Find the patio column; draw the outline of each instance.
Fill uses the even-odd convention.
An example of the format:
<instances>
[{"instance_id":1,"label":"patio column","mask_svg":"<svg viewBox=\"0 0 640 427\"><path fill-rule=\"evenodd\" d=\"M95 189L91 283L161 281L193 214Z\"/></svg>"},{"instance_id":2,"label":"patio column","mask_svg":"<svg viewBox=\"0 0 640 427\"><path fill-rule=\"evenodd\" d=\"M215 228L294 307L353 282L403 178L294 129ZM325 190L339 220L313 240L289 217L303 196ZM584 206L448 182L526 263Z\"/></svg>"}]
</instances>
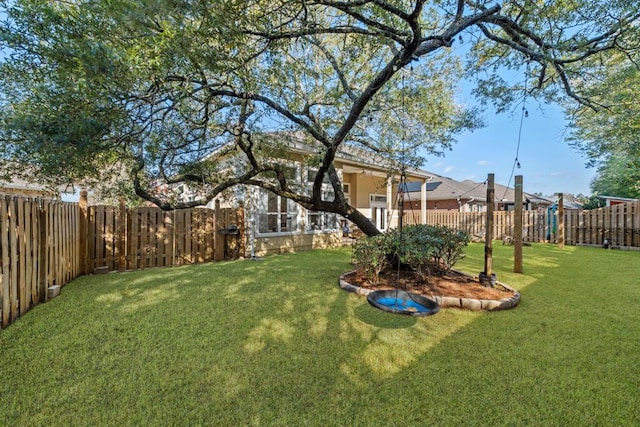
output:
<instances>
[{"instance_id":1,"label":"patio column","mask_svg":"<svg viewBox=\"0 0 640 427\"><path fill-rule=\"evenodd\" d=\"M427 224L427 182L429 181L425 178L422 183L421 186L421 224Z\"/></svg>"},{"instance_id":2,"label":"patio column","mask_svg":"<svg viewBox=\"0 0 640 427\"><path fill-rule=\"evenodd\" d=\"M393 177L388 177L386 184L386 202L388 215L390 215L390 221L388 221L389 227L387 228L393 228L397 227L398 221L397 223L398 219L397 210L392 209L394 205L393 200Z\"/></svg>"}]
</instances>

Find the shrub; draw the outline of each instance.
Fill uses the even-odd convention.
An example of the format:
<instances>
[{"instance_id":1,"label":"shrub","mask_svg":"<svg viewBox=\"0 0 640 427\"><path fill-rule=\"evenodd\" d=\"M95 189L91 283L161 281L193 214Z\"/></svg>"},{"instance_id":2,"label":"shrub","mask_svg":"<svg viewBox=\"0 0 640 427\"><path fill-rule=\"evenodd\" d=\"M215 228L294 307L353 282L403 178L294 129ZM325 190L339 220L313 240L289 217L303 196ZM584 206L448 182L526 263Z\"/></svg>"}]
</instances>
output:
<instances>
[{"instance_id":1,"label":"shrub","mask_svg":"<svg viewBox=\"0 0 640 427\"><path fill-rule=\"evenodd\" d=\"M444 272L449 271L458 261L464 257L464 248L470 241L470 237L469 233L448 228L444 226L426 226L431 228L431 232L435 237L435 241L438 242L434 256L434 263Z\"/></svg>"},{"instance_id":2,"label":"shrub","mask_svg":"<svg viewBox=\"0 0 640 427\"><path fill-rule=\"evenodd\" d=\"M395 230L391 232L397 244L395 245L400 262L405 263L415 270L419 277L423 280L427 280L431 273L437 248L440 243L437 236L429 232L428 226L416 225L418 226L408 226L401 231Z\"/></svg>"},{"instance_id":3,"label":"shrub","mask_svg":"<svg viewBox=\"0 0 640 427\"><path fill-rule=\"evenodd\" d=\"M358 240L354 246L354 255L356 267L364 271L369 281L374 285L378 284L380 274L389 264L388 254L393 253L389 246L389 237L384 233L379 235Z\"/></svg>"},{"instance_id":4,"label":"shrub","mask_svg":"<svg viewBox=\"0 0 640 427\"><path fill-rule=\"evenodd\" d=\"M356 243L354 249L354 255L357 267L363 270L372 284L377 284L382 270L396 262L409 265L418 275L421 279L426 280L434 272L443 273L449 271L458 261L464 257L464 247L471 241L468 233L447 228L443 226L414 225L403 228L392 230L387 233L361 240Z\"/></svg>"}]
</instances>

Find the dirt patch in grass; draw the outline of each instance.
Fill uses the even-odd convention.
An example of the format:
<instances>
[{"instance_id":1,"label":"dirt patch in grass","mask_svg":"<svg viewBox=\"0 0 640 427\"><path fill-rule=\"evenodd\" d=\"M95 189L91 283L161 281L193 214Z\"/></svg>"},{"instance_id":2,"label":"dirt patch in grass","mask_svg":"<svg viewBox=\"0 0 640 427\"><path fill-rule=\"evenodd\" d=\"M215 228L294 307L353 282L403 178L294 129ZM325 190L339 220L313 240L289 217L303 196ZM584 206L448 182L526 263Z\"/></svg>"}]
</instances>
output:
<instances>
[{"instance_id":1,"label":"dirt patch in grass","mask_svg":"<svg viewBox=\"0 0 640 427\"><path fill-rule=\"evenodd\" d=\"M382 271L377 286L370 283L363 271L358 270L344 276L345 281L353 285L372 290L399 289L431 297L435 296L448 297L481 299L486 300L498 300L512 297L514 292L498 284L493 288L483 286L477 278L472 277L455 272L451 272L441 275L433 275L426 282L422 280L412 270L388 271Z\"/></svg>"}]
</instances>

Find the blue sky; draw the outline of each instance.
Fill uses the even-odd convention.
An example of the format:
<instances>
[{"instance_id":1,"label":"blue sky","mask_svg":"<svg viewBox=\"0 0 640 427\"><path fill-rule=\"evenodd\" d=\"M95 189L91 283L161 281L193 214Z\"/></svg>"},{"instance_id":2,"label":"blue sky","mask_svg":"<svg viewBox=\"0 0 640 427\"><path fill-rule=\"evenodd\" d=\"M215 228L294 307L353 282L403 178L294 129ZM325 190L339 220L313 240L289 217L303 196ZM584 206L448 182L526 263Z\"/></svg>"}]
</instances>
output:
<instances>
[{"instance_id":1,"label":"blue sky","mask_svg":"<svg viewBox=\"0 0 640 427\"><path fill-rule=\"evenodd\" d=\"M575 194L591 194L589 185L595 174L595 169L585 167L586 160L564 140L566 124L562 110L555 105L541 106L530 102L527 108L529 115L523 121L518 158L522 168L515 170L514 175L523 175L524 191L531 193L542 192L545 196L560 192ZM470 179L476 181L484 181L489 173L494 173L496 182L504 185L508 184L516 155L521 113L521 106L515 111L497 115L492 111L487 111L485 115L486 127L474 132L466 132L459 137L452 150L445 152L445 157L429 156L424 166L426 170L458 180Z\"/></svg>"},{"instance_id":2,"label":"blue sky","mask_svg":"<svg viewBox=\"0 0 640 427\"><path fill-rule=\"evenodd\" d=\"M514 171L514 175L523 175L524 191L551 196L560 193L591 195L590 184L597 170L585 167L586 159L576 150L570 147L565 139L567 123L563 111L557 104L542 104L537 100L529 98L525 105L529 115L523 119L520 137L520 147L517 155L521 168ZM519 132L522 114L522 103L503 113L497 115L492 107L486 107L483 116L486 126L474 132L466 132L459 136L451 151L446 151L444 157L429 156L423 168L429 171L458 180L484 181L489 173L495 173L495 182L513 187L512 169L518 148ZM467 81L461 81L459 102L475 106L475 101L471 94L472 84ZM524 71L505 71L503 75L506 79L515 81L523 78Z\"/></svg>"}]
</instances>

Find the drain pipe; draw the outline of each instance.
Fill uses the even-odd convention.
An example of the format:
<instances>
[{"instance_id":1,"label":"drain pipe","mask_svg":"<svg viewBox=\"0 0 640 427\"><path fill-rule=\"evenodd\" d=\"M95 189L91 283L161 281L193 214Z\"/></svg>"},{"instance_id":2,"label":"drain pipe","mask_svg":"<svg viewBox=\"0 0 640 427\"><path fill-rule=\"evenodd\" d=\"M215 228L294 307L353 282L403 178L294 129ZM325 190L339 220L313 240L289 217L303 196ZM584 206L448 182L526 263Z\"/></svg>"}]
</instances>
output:
<instances>
[{"instance_id":1,"label":"drain pipe","mask_svg":"<svg viewBox=\"0 0 640 427\"><path fill-rule=\"evenodd\" d=\"M253 260L260 260L263 258L257 257L256 258L255 251L255 218L252 218L248 221L250 225L250 259Z\"/></svg>"}]
</instances>

